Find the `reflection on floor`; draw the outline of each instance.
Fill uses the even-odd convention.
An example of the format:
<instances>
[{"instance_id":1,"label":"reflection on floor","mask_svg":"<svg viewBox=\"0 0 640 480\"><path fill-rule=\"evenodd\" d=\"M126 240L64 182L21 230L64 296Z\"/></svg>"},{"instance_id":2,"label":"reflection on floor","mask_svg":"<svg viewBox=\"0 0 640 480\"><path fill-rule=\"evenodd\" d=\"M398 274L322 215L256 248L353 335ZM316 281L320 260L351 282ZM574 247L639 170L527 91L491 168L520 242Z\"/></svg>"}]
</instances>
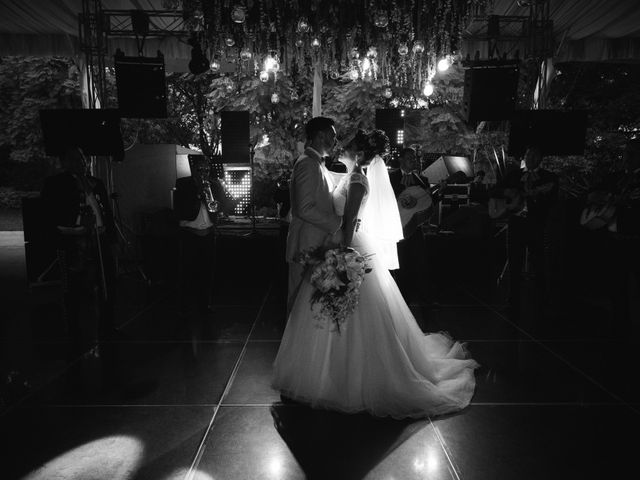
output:
<instances>
[{"instance_id":1,"label":"reflection on floor","mask_svg":"<svg viewBox=\"0 0 640 480\"><path fill-rule=\"evenodd\" d=\"M282 400L270 386L271 367L284 326L285 275L278 260L279 243L274 236L222 238L214 310L210 319L196 324L178 316L171 284L147 286L133 275L123 277L119 320L124 338L69 359L64 328L55 312L56 295L49 291L24 291L22 246L0 245L4 313L2 323L2 374L17 370L29 383L13 382L12 389L5 389L0 426L4 442L1 475L3 479L276 479L495 479L618 478L635 467L635 442L623 440L623 433L636 432L640 426L640 390L636 378L638 337L623 335L607 321L606 308L577 301L552 317L522 316L517 323L508 318L499 304L499 291L486 292L486 284L454 275L442 281L437 305L415 302L411 307L424 331L446 331L465 342L482 367L477 372L478 387L472 405L462 413L445 417L400 421L311 410Z\"/></svg>"}]
</instances>

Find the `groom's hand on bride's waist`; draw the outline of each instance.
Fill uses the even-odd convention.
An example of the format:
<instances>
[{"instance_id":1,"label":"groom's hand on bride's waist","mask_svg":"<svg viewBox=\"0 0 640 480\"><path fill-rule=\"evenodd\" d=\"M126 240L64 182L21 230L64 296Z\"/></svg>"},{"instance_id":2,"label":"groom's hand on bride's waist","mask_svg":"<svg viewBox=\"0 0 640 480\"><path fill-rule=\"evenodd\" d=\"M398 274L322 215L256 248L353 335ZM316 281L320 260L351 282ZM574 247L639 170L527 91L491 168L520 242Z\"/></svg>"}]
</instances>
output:
<instances>
[{"instance_id":1,"label":"groom's hand on bride's waist","mask_svg":"<svg viewBox=\"0 0 640 480\"><path fill-rule=\"evenodd\" d=\"M343 231L340 229L335 232L329 238L329 243L334 245L343 246L344 242L344 238Z\"/></svg>"}]
</instances>

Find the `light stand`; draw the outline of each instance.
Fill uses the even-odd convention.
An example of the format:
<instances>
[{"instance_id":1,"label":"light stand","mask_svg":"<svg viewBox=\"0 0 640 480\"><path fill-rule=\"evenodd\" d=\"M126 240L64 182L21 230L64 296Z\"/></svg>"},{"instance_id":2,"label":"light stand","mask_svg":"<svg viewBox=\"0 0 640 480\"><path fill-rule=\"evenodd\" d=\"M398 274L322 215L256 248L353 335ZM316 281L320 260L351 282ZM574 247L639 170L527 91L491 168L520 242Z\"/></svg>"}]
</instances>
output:
<instances>
[{"instance_id":1,"label":"light stand","mask_svg":"<svg viewBox=\"0 0 640 480\"><path fill-rule=\"evenodd\" d=\"M109 197L112 204L113 219L116 232L123 245L123 254L129 253L133 252L132 258L136 258L135 249L133 244L123 230L126 229L131 233L133 233L130 227L127 227L122 220L118 199L119 195L116 191L112 165L113 159L110 157L108 161L107 173ZM151 282L149 278L145 273L142 267L137 260L135 260L135 269L142 279L144 283L150 286ZM120 264L118 256L116 256L117 271L119 271Z\"/></svg>"},{"instance_id":2,"label":"light stand","mask_svg":"<svg viewBox=\"0 0 640 480\"><path fill-rule=\"evenodd\" d=\"M244 237L251 237L260 236L260 234L256 228L256 219L255 212L256 208L255 204L254 185L254 162L255 148L253 144L249 144L250 152L250 201L249 205L251 218L252 227L249 233L244 235Z\"/></svg>"}]
</instances>

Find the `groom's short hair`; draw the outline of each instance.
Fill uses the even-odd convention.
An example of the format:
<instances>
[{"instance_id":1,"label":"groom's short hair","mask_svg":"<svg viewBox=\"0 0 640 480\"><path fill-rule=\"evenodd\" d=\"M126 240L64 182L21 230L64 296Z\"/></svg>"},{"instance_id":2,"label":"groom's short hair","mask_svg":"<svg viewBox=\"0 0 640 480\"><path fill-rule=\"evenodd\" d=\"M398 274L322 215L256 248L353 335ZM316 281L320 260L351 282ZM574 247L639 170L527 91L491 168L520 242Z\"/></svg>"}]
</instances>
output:
<instances>
[{"instance_id":1,"label":"groom's short hair","mask_svg":"<svg viewBox=\"0 0 640 480\"><path fill-rule=\"evenodd\" d=\"M306 136L307 140L313 140L317 133L328 130L335 125L335 121L333 119L326 117L319 116L315 117L308 121L305 127Z\"/></svg>"}]
</instances>

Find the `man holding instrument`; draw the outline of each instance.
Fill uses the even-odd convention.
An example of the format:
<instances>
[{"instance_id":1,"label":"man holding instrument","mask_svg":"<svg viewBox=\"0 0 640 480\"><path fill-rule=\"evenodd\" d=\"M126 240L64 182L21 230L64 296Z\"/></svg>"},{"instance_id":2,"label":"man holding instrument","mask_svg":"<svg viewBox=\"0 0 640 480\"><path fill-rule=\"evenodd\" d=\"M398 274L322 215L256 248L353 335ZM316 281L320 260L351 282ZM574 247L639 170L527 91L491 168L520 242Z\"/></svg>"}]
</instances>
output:
<instances>
[{"instance_id":1,"label":"man holding instrument","mask_svg":"<svg viewBox=\"0 0 640 480\"><path fill-rule=\"evenodd\" d=\"M64 315L67 322L73 355L83 353L86 348L82 341L85 325L80 325L80 311L88 297L96 301L98 314L97 341L112 340L117 334L114 324L115 287L116 271L113 250L115 238L115 228L106 188L99 179L88 174L88 163L82 151L77 147L69 147L60 157L61 173L46 178L41 194L45 226L49 240L56 245L58 262L61 273Z\"/></svg>"},{"instance_id":2,"label":"man holding instrument","mask_svg":"<svg viewBox=\"0 0 640 480\"><path fill-rule=\"evenodd\" d=\"M540 167L543 152L536 146L530 146L525 153L525 170L518 169L509 172L496 187L489 202L489 213L492 218L508 217L507 243L509 268L509 307L511 318L518 318L520 310L521 276L528 252L530 266L535 278L535 303L540 310L544 305L548 279L548 274L546 266L547 246L546 238L548 233L550 215L558 197L558 180L555 174Z\"/></svg>"}]
</instances>

